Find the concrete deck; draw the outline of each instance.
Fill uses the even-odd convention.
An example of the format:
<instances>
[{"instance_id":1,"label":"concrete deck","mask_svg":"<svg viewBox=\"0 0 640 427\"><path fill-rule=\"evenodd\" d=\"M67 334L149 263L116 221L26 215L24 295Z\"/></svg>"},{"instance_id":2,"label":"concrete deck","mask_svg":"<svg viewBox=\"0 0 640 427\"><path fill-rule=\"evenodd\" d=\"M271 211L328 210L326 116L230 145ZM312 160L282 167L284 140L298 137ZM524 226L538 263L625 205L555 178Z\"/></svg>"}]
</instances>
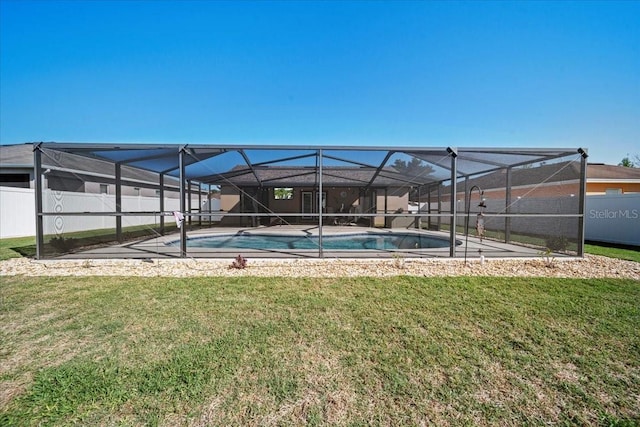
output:
<instances>
[{"instance_id":1,"label":"concrete deck","mask_svg":"<svg viewBox=\"0 0 640 427\"><path fill-rule=\"evenodd\" d=\"M93 259L126 258L130 259L159 258L180 258L179 246L167 244L180 240L179 232L122 244L81 251L59 257L69 259ZM239 254L252 258L320 258L319 250L293 250L222 248L187 248L187 258L234 258ZM443 248L383 250L378 249L366 250L323 250L323 258L390 258L396 256L407 258L449 258L449 247ZM483 255L488 258L539 257L539 249L484 239L482 242L471 234L468 239L467 258L472 259ZM318 226L293 225L279 226L247 228L235 227L218 227L188 231L187 238L194 238L226 234L247 233L289 235L318 235ZM424 231L411 228L391 229L383 229L352 226L324 226L323 235L347 234L371 232L376 233L399 233L416 232L449 240L449 232ZM456 258L464 258L465 246L465 235L457 234Z\"/></svg>"}]
</instances>

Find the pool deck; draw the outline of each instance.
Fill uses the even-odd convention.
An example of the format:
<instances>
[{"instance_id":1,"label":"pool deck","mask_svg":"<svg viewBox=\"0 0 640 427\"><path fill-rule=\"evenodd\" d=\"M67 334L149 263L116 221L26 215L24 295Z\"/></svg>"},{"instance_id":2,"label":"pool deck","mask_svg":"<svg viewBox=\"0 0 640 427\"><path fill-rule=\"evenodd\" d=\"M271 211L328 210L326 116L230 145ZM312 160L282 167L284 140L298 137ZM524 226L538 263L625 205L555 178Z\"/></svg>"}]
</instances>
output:
<instances>
[{"instance_id":1,"label":"pool deck","mask_svg":"<svg viewBox=\"0 0 640 427\"><path fill-rule=\"evenodd\" d=\"M133 259L180 258L179 246L166 244L180 240L179 232L166 235L112 246L90 249L58 257L69 259L85 258L90 259L128 258ZM205 248L187 248L187 258L226 259L240 255L257 259L308 258L321 258L319 250L277 250L273 249ZM323 250L322 258L366 258L371 259L390 258L400 256L404 258L449 258L449 247L441 248L385 250ZM488 258L540 257L539 249L485 239L482 241L469 234L467 252L468 259L478 258L481 254ZM270 234L302 236L318 236L318 227L301 225L297 226L284 226L258 227L252 228L232 227L200 229L186 232L189 238L242 233L251 234ZM324 226L323 235L366 233L400 233L417 232L440 238L449 239L449 233L402 228L396 229L367 228L354 226ZM463 258L465 251L465 236L459 233L456 238L460 243L456 248L456 258Z\"/></svg>"}]
</instances>

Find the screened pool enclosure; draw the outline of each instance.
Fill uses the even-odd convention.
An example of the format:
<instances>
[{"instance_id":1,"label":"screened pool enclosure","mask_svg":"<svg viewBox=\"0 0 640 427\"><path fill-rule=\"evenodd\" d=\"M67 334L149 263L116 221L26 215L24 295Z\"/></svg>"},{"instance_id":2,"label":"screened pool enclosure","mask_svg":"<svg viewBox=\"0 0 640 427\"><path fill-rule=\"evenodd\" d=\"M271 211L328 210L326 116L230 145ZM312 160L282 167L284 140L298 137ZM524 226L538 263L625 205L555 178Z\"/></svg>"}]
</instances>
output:
<instances>
[{"instance_id":1,"label":"screened pool enclosure","mask_svg":"<svg viewBox=\"0 0 640 427\"><path fill-rule=\"evenodd\" d=\"M586 155L583 149L511 148L338 147L272 146L37 143L33 146L36 205L37 257L116 258L197 257L328 257L490 257L535 256L547 250L559 255L583 255Z\"/></svg>"}]
</instances>

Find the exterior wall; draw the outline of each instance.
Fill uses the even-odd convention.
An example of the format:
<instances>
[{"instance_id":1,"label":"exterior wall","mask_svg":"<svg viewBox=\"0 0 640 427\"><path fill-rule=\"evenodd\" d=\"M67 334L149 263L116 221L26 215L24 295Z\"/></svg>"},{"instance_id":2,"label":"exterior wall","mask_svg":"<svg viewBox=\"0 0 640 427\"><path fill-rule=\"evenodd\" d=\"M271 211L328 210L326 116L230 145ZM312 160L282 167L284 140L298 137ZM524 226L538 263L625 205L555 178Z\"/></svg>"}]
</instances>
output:
<instances>
[{"instance_id":1,"label":"exterior wall","mask_svg":"<svg viewBox=\"0 0 640 427\"><path fill-rule=\"evenodd\" d=\"M578 180L561 183L545 183L534 186L514 186L511 190L511 196L513 201L519 197L524 198L548 198L569 196L572 194L578 198L580 190ZM484 190L484 196L486 199L503 200L506 198L506 191L503 187L496 189L488 189ZM445 202L448 208L450 197L448 187L443 189L441 199L444 206ZM464 191L457 191L457 200L461 201L459 208L463 208L465 199L467 196ZM432 200L437 200L437 195L432 192ZM462 190L464 186L459 184L457 189ZM478 196L474 193L472 197L474 201Z\"/></svg>"},{"instance_id":2,"label":"exterior wall","mask_svg":"<svg viewBox=\"0 0 640 427\"><path fill-rule=\"evenodd\" d=\"M147 187L140 185L141 186L129 185L121 185L122 196L134 196L153 197L157 197L156 188L151 188ZM107 194L111 195L115 195L116 191L116 186L115 184L96 181L85 181L84 188L84 193L101 194L101 185L107 185ZM165 188L164 194L166 198L179 199L179 191ZM197 192L194 197L197 199Z\"/></svg>"},{"instance_id":3,"label":"exterior wall","mask_svg":"<svg viewBox=\"0 0 640 427\"><path fill-rule=\"evenodd\" d=\"M330 214L333 213L352 213L356 211L360 204L359 195L359 188L355 187L329 187L324 189L327 191L327 201L326 212Z\"/></svg>"},{"instance_id":4,"label":"exterior wall","mask_svg":"<svg viewBox=\"0 0 640 427\"><path fill-rule=\"evenodd\" d=\"M240 212L240 192L234 188L226 186L222 186L220 193L220 210L224 212ZM221 219L223 225L239 225L242 219L238 217L224 217L224 215Z\"/></svg>"},{"instance_id":5,"label":"exterior wall","mask_svg":"<svg viewBox=\"0 0 640 427\"><path fill-rule=\"evenodd\" d=\"M233 188L226 187L222 187L220 195L220 210L227 212L235 212L239 211L240 195L239 191Z\"/></svg>"},{"instance_id":6,"label":"exterior wall","mask_svg":"<svg viewBox=\"0 0 640 427\"><path fill-rule=\"evenodd\" d=\"M604 195L608 189L620 189L622 192L622 194L633 193L640 193L640 183L627 183L621 182L601 183L587 182L587 195Z\"/></svg>"},{"instance_id":7,"label":"exterior wall","mask_svg":"<svg viewBox=\"0 0 640 427\"><path fill-rule=\"evenodd\" d=\"M279 213L295 213L300 211L302 200L302 193L303 189L298 188L294 188L293 193L292 199L275 199L274 194L274 188L267 188L268 199L268 203L267 205L269 209Z\"/></svg>"},{"instance_id":8,"label":"exterior wall","mask_svg":"<svg viewBox=\"0 0 640 427\"><path fill-rule=\"evenodd\" d=\"M579 182L577 181L568 181L561 183L544 183L534 186L516 186L512 187L512 198L522 197L535 198L560 197L567 195L573 194L577 197L579 194ZM640 183L613 181L607 183L591 182L587 181L587 195L604 195L608 189L621 189L622 194L633 193L640 193ZM484 196L489 199L494 198L505 198L505 189L487 189ZM445 189L442 195L442 201L448 203L450 198ZM459 200L464 200L465 192L458 192L457 196ZM432 198L436 197L434 192Z\"/></svg>"},{"instance_id":9,"label":"exterior wall","mask_svg":"<svg viewBox=\"0 0 640 427\"><path fill-rule=\"evenodd\" d=\"M243 208L245 212L257 212L269 210L278 213L300 213L302 209L302 193L309 192L316 194L317 189L310 187L295 187L293 193L293 199L278 200L274 199L274 189L269 187L266 191L265 200L261 201L262 206L257 210L247 206L241 207L240 191L231 187L221 186L220 201L221 210L227 212L241 212ZM324 212L328 216L327 223L331 223L332 219L337 219L342 213L355 218L357 214L363 212L363 207L361 207L360 188L356 187L326 187L322 190L326 193L326 204ZM387 213L393 213L402 209L403 212L408 212L408 191L394 192L398 194L387 196ZM222 220L224 225L247 225L251 222L241 217L227 217ZM377 212L384 213L385 203L384 189L377 189ZM375 226L385 227L385 217L375 217ZM245 191L252 196L258 193L256 188L246 188ZM292 217L287 217L286 222L301 222L302 218Z\"/></svg>"},{"instance_id":10,"label":"exterior wall","mask_svg":"<svg viewBox=\"0 0 640 427\"><path fill-rule=\"evenodd\" d=\"M386 213L409 213L409 204L408 191L396 189L389 189L386 196L383 188L377 192L377 212ZM414 223L414 218L405 217L401 218L381 217L376 217L373 225L377 227L382 226L390 228L397 228L406 227ZM386 198L386 212L385 209L385 196Z\"/></svg>"}]
</instances>

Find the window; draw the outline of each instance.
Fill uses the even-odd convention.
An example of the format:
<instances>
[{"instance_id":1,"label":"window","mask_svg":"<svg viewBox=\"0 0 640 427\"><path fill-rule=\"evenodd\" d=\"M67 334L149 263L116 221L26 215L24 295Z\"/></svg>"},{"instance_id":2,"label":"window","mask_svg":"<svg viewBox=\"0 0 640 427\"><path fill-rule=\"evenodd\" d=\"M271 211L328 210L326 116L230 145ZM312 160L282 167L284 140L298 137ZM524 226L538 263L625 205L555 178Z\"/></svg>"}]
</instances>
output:
<instances>
[{"instance_id":1,"label":"window","mask_svg":"<svg viewBox=\"0 0 640 427\"><path fill-rule=\"evenodd\" d=\"M106 184L100 184L100 194L108 194L108 185Z\"/></svg>"},{"instance_id":2,"label":"window","mask_svg":"<svg viewBox=\"0 0 640 427\"><path fill-rule=\"evenodd\" d=\"M75 177L67 175L63 176L54 176L53 174L49 174L47 179L48 183L48 187L52 190L57 191L84 192L84 181Z\"/></svg>"},{"instance_id":3,"label":"window","mask_svg":"<svg viewBox=\"0 0 640 427\"><path fill-rule=\"evenodd\" d=\"M161 190L157 189L155 191L155 195L158 197L160 197L161 193Z\"/></svg>"},{"instance_id":4,"label":"window","mask_svg":"<svg viewBox=\"0 0 640 427\"><path fill-rule=\"evenodd\" d=\"M284 187L280 188L274 188L274 199L279 200L289 200L293 199L293 188L289 188Z\"/></svg>"},{"instance_id":5,"label":"window","mask_svg":"<svg viewBox=\"0 0 640 427\"><path fill-rule=\"evenodd\" d=\"M138 187L134 187L133 189L133 193L135 196L139 196L140 194L140 188Z\"/></svg>"},{"instance_id":6,"label":"window","mask_svg":"<svg viewBox=\"0 0 640 427\"><path fill-rule=\"evenodd\" d=\"M606 195L616 195L623 194L622 188L607 188L605 192Z\"/></svg>"},{"instance_id":7,"label":"window","mask_svg":"<svg viewBox=\"0 0 640 427\"><path fill-rule=\"evenodd\" d=\"M0 174L0 186L16 187L21 188L29 188L30 184L29 174L28 173L24 174Z\"/></svg>"}]
</instances>

